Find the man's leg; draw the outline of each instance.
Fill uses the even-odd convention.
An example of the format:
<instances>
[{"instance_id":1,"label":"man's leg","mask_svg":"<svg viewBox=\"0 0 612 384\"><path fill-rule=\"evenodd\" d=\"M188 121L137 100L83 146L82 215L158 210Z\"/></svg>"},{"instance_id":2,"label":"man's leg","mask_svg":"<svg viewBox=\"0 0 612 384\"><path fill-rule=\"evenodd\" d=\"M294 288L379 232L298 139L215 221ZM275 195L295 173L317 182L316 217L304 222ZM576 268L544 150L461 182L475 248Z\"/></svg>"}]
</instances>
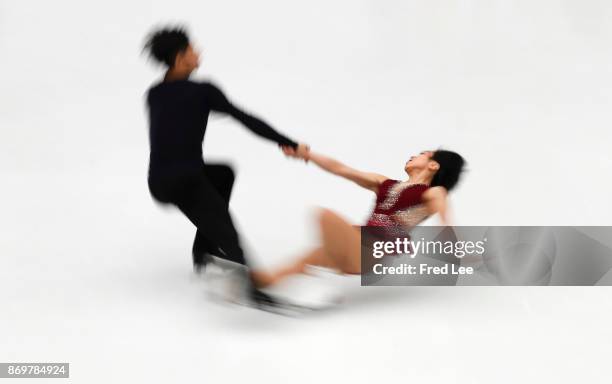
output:
<instances>
[{"instance_id":1,"label":"man's leg","mask_svg":"<svg viewBox=\"0 0 612 384\"><path fill-rule=\"evenodd\" d=\"M206 175L203 174L189 182L185 187L184 192L178 201L174 202L178 207L198 229L209 242L219 247L224 253L223 257L228 260L242 264L247 264L240 244L240 240L227 207L227 203L213 185Z\"/></svg>"},{"instance_id":2,"label":"man's leg","mask_svg":"<svg viewBox=\"0 0 612 384\"><path fill-rule=\"evenodd\" d=\"M170 191L163 196L168 196L167 202L175 204L204 235L222 251L225 259L247 266L246 270L239 267L236 272L244 279L247 297L261 309L272 310L282 310L288 305L281 302L256 288L253 283L252 276L239 241L239 238L226 205L229 199L225 200L204 174L186 180L162 183L162 188L156 183L151 183L155 191L159 188Z\"/></svg>"},{"instance_id":3,"label":"man's leg","mask_svg":"<svg viewBox=\"0 0 612 384\"><path fill-rule=\"evenodd\" d=\"M226 208L229 208L229 202L235 178L235 174L233 170L230 166L222 164L206 164L204 173L206 177L225 202ZM212 241L208 238L202 230L197 229L193 244L192 250L193 262L196 266L204 264L207 254L224 258L223 254L219 252L219 247Z\"/></svg>"}]
</instances>

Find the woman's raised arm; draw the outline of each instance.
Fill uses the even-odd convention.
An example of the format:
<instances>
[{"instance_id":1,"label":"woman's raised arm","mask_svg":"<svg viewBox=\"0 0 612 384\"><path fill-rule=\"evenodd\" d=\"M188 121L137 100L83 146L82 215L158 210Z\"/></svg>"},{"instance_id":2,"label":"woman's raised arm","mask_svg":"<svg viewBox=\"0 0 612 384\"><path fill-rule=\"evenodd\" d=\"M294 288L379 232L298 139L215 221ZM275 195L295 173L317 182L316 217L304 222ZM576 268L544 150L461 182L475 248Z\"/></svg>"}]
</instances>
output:
<instances>
[{"instance_id":1,"label":"woman's raised arm","mask_svg":"<svg viewBox=\"0 0 612 384\"><path fill-rule=\"evenodd\" d=\"M439 213L441 221L443 226L451 226L452 224L449 216L448 197L448 193L444 187L440 186L435 186L427 189L423 194L423 199L426 206L430 214Z\"/></svg>"},{"instance_id":2,"label":"woman's raised arm","mask_svg":"<svg viewBox=\"0 0 612 384\"><path fill-rule=\"evenodd\" d=\"M297 151L289 147L283 146L283 152L289 156L301 158L307 162L311 161L321 168L331 173L354 182L359 185L376 193L380 184L389 177L375 173L360 171L349 166L339 161L327 156L307 150L301 151Z\"/></svg>"}]
</instances>

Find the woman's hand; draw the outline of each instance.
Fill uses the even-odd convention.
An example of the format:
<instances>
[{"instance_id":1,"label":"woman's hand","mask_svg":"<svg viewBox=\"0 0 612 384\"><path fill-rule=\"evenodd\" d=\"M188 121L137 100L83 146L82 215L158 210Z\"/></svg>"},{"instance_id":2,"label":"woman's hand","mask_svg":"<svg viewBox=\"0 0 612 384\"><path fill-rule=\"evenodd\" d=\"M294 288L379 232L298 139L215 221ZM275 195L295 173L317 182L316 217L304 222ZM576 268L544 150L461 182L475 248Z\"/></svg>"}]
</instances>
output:
<instances>
[{"instance_id":1,"label":"woman's hand","mask_svg":"<svg viewBox=\"0 0 612 384\"><path fill-rule=\"evenodd\" d=\"M285 146L281 145L281 149L286 156L295 158L299 158L307 162L309 161L310 150L309 146L303 143L299 143L297 149L290 146Z\"/></svg>"},{"instance_id":2,"label":"woman's hand","mask_svg":"<svg viewBox=\"0 0 612 384\"><path fill-rule=\"evenodd\" d=\"M326 171L352 181L365 188L377 193L379 185L389 177L375 173L359 171L344 164L334 159L315 152L311 152L308 145L300 143L297 148L283 145L280 146L286 156L303 159L306 162L312 161L315 164Z\"/></svg>"}]
</instances>

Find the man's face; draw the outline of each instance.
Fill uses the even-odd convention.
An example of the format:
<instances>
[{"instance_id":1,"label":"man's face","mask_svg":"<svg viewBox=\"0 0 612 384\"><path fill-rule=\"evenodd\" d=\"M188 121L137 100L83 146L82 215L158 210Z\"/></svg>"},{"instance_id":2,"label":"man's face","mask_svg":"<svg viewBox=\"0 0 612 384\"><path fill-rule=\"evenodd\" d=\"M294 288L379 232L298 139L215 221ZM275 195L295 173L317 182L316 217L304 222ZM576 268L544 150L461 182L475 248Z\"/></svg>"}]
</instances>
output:
<instances>
[{"instance_id":1,"label":"man's face","mask_svg":"<svg viewBox=\"0 0 612 384\"><path fill-rule=\"evenodd\" d=\"M185 70L192 71L199 67L200 61L199 63L200 55L199 53L190 43L187 48L177 54L176 61L175 65L179 68L184 68Z\"/></svg>"}]
</instances>

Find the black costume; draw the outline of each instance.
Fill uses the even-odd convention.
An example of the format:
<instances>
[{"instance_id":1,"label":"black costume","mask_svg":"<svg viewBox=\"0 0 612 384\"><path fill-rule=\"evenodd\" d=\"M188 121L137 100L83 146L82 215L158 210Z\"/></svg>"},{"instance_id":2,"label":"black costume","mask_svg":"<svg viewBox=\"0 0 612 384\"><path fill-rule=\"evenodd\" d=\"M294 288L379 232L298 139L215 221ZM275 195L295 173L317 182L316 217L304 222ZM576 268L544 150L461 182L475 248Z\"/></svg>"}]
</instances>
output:
<instances>
[{"instance_id":1,"label":"black costume","mask_svg":"<svg viewBox=\"0 0 612 384\"><path fill-rule=\"evenodd\" d=\"M180 80L163 81L149 88L147 95L147 104L149 112L149 130L150 152L148 183L151 194L158 202L175 204L197 228L193 249L194 264L201 264L204 253L213 254L241 264L246 264L239 237L228 210L230 196L234 180L234 172L229 166L220 164L205 164L202 154L202 146L210 110L228 114L235 118L256 134L276 142L280 145L287 145L297 149L297 143L279 133L264 122L234 106L216 86L207 82L200 82L184 79Z\"/></svg>"}]
</instances>

